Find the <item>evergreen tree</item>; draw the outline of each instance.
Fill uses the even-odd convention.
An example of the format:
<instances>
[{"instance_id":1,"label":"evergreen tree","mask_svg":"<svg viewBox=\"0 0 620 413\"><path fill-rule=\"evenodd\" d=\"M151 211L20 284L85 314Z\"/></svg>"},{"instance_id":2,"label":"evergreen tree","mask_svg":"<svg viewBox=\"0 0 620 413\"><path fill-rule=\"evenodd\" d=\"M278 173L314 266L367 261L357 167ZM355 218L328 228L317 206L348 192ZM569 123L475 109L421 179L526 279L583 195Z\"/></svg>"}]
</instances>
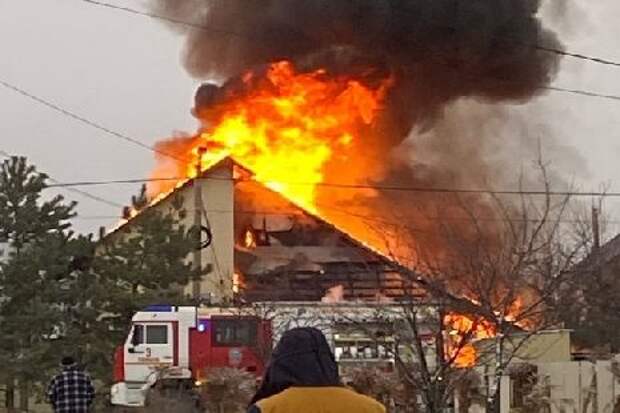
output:
<instances>
[{"instance_id":1,"label":"evergreen tree","mask_svg":"<svg viewBox=\"0 0 620 413\"><path fill-rule=\"evenodd\" d=\"M144 209L130 224L100 241L94 263L100 281L108 286L106 290L109 296L107 314L111 314L107 319L114 320L113 325L119 330L125 330L135 311L147 305L158 303L178 303L186 298L181 288L199 276L200 271L196 270L187 259L189 255L196 246L195 229L186 227L181 222L185 215L180 202L176 202L169 210L163 212L152 208Z\"/></svg>"},{"instance_id":2,"label":"evergreen tree","mask_svg":"<svg viewBox=\"0 0 620 413\"><path fill-rule=\"evenodd\" d=\"M28 394L27 385L39 378L56 360L57 356L51 357L51 342L60 313L56 297L57 282L68 269L63 265L65 246L71 237L69 220L74 216L75 203L66 204L62 196L57 196L47 200L43 199L42 193L46 188L47 176L39 172L22 157L13 157L0 163L0 239L9 243L9 256L7 261L0 265L0 359L3 367L0 373L9 393L7 408L13 409L12 389L16 379L20 384L23 394ZM22 397L22 408L27 406L27 397Z\"/></svg>"},{"instance_id":3,"label":"evergreen tree","mask_svg":"<svg viewBox=\"0 0 620 413\"><path fill-rule=\"evenodd\" d=\"M108 299L107 284L99 282L99 277L93 269L95 257L95 243L91 235L75 237L67 246L69 259L66 263L69 270L60 282L57 291L62 316L59 325L60 333L55 345L58 353L73 355L80 364L88 368L89 372L98 378L105 376L111 365L110 360L112 356L108 327L105 322L101 321L105 314Z\"/></svg>"},{"instance_id":4,"label":"evergreen tree","mask_svg":"<svg viewBox=\"0 0 620 413\"><path fill-rule=\"evenodd\" d=\"M75 241L76 251L83 268L75 268L68 283L71 287L66 291L65 322L68 327L63 339L68 346L79 344L81 360L97 378L107 381L112 373L112 357L115 347L122 344L129 328L132 316L147 305L165 303L178 305L188 302L182 290L185 285L199 276L200 271L193 268L187 257L196 246L194 229L186 227L180 223L185 216L179 202L173 202L173 206L167 212L146 208L127 225L113 233L109 234L93 245L93 251L88 252L89 240L81 239Z\"/></svg>"},{"instance_id":5,"label":"evergreen tree","mask_svg":"<svg viewBox=\"0 0 620 413\"><path fill-rule=\"evenodd\" d=\"M14 410L13 390L16 382L24 389L33 384L43 387L49 374L55 370L61 354L72 354L98 379L106 381L111 377L114 348L122 343L134 313L147 305L158 303L183 304L187 302L182 288L202 272L194 269L187 258L197 244L197 231L182 224L185 216L180 199L175 199L168 210L148 208L144 189L134 200L134 208L142 211L131 223L95 242L91 236L77 236L71 232L70 219L75 216L75 203L66 203L60 195L47 200L41 194L47 187L45 174L40 173L23 158L14 157L0 164L0 241L9 243L9 257L0 267L0 361L0 381L8 388L7 408Z\"/></svg>"}]
</instances>

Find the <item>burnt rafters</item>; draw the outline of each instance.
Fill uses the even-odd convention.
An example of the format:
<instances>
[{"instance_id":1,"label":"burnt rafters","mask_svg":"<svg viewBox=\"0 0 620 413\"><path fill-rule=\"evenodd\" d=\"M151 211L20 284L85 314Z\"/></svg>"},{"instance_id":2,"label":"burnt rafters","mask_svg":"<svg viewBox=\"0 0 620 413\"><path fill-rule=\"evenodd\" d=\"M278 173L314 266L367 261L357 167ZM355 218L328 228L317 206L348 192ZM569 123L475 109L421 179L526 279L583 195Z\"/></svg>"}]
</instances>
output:
<instances>
[{"instance_id":1,"label":"burnt rafters","mask_svg":"<svg viewBox=\"0 0 620 413\"><path fill-rule=\"evenodd\" d=\"M283 299L295 301L302 301L307 299L320 300L328 289L339 284L345 287L344 296L346 300L357 299L366 299L373 300L380 296L396 299L405 295L402 283L391 285L379 285L375 282L355 283L351 286L318 277L302 279L298 279L289 275L280 274L269 278L261 277L261 281L248 277L245 282L244 295L249 301L279 300ZM422 297L425 295L412 293L408 296Z\"/></svg>"}]
</instances>

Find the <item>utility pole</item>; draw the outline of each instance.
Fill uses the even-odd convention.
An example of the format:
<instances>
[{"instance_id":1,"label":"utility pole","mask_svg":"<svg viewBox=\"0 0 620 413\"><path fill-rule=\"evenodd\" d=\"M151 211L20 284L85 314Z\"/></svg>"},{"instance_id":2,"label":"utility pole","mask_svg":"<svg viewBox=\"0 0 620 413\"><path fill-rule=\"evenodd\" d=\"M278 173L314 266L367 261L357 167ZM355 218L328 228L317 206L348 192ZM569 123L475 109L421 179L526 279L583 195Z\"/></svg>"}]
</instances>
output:
<instances>
[{"instance_id":1,"label":"utility pole","mask_svg":"<svg viewBox=\"0 0 620 413\"><path fill-rule=\"evenodd\" d=\"M202 172L202 160L203 156L206 152L206 148L202 147L197 148L198 158L195 166L196 176L194 180L194 225L197 230L197 244L194 251L193 258L193 266L200 271L202 270L202 249L201 245L202 229L202 211L203 207L202 192L202 186L200 180ZM192 288L192 297L198 301L201 297L201 291L202 273L201 276L198 280L193 281Z\"/></svg>"},{"instance_id":2,"label":"utility pole","mask_svg":"<svg viewBox=\"0 0 620 413\"><path fill-rule=\"evenodd\" d=\"M597 251L600 247L600 229L599 220L600 212L598 208L593 206L592 211L592 221L593 243L593 247L594 251Z\"/></svg>"}]
</instances>

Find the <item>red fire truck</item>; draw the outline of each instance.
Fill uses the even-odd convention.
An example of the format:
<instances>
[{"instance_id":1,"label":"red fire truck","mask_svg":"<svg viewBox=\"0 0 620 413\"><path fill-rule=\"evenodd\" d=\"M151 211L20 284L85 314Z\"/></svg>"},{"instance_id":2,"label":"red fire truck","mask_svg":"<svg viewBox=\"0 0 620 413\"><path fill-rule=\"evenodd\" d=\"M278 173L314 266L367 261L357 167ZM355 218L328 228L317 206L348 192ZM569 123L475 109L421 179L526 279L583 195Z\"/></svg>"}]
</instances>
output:
<instances>
[{"instance_id":1,"label":"red fire truck","mask_svg":"<svg viewBox=\"0 0 620 413\"><path fill-rule=\"evenodd\" d=\"M202 384L209 368L230 367L242 369L252 373L259 377L264 371L266 357L271 349L272 342L271 323L254 316L242 315L231 310L208 308L165 306L151 306L135 314L132 320L132 326L124 345L118 348L115 355L114 375L115 383L111 390L111 403L120 406L144 406L148 391L155 383L172 381L190 387Z\"/></svg>"}]
</instances>

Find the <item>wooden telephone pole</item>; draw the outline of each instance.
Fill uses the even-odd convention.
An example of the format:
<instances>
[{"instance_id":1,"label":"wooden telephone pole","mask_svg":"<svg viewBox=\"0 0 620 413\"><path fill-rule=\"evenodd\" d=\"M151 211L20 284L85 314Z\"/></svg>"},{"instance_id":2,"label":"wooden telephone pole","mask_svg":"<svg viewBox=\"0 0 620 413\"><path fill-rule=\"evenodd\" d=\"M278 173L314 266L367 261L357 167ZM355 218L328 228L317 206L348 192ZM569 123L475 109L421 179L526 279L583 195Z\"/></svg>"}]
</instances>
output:
<instances>
[{"instance_id":1,"label":"wooden telephone pole","mask_svg":"<svg viewBox=\"0 0 620 413\"><path fill-rule=\"evenodd\" d=\"M593 243L593 248L595 251L599 249L601 244L600 237L600 219L599 221L600 214L600 210L596 207L592 207L592 221Z\"/></svg>"},{"instance_id":2,"label":"wooden telephone pole","mask_svg":"<svg viewBox=\"0 0 620 413\"><path fill-rule=\"evenodd\" d=\"M202 214L203 210L202 187L200 179L202 172L202 160L203 156L206 152L206 148L202 147L198 147L198 158L195 166L196 172L196 176L194 180L194 225L197 230L197 244L193 254L193 266L200 271L202 271L202 244L201 240L202 234ZM201 297L202 293L201 289L202 277L202 272L201 277L192 283L192 297L198 301Z\"/></svg>"}]
</instances>

